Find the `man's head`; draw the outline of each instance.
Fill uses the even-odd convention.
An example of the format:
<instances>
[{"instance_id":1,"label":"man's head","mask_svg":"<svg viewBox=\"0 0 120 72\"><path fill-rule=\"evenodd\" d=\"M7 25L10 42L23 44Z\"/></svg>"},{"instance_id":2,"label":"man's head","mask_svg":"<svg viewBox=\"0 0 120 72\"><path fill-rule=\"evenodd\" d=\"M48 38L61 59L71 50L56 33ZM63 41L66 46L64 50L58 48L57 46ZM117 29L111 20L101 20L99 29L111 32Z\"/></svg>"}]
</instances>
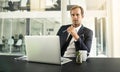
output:
<instances>
[{"instance_id":1,"label":"man's head","mask_svg":"<svg viewBox=\"0 0 120 72\"><path fill-rule=\"evenodd\" d=\"M81 21L84 16L84 11L82 7L77 5L73 6L70 10L70 14L71 14L72 21L75 27L78 27L81 23Z\"/></svg>"}]
</instances>

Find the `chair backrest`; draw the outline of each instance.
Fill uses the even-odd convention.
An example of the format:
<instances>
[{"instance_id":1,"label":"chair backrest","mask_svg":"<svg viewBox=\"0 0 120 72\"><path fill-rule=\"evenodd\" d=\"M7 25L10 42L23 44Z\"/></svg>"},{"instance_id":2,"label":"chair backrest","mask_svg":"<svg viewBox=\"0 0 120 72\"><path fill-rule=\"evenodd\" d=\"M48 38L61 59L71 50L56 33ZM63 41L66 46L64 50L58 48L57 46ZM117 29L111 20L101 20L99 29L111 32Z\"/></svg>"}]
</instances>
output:
<instances>
[{"instance_id":1,"label":"chair backrest","mask_svg":"<svg viewBox=\"0 0 120 72\"><path fill-rule=\"evenodd\" d=\"M8 45L13 45L14 44L14 40L13 39L9 39L8 41Z\"/></svg>"},{"instance_id":2,"label":"chair backrest","mask_svg":"<svg viewBox=\"0 0 120 72\"><path fill-rule=\"evenodd\" d=\"M21 5L19 6L23 7L27 7L26 6L28 0L21 0Z\"/></svg>"},{"instance_id":3,"label":"chair backrest","mask_svg":"<svg viewBox=\"0 0 120 72\"><path fill-rule=\"evenodd\" d=\"M17 46L21 46L22 44L22 39L19 39L16 44Z\"/></svg>"}]
</instances>

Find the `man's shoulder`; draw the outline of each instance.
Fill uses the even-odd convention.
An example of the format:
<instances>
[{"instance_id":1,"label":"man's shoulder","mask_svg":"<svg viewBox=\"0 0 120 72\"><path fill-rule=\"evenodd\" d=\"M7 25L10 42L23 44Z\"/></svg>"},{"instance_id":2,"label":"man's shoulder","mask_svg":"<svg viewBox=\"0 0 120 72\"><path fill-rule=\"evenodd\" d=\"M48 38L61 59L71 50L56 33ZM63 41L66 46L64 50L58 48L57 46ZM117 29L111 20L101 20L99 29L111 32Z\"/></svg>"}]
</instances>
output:
<instances>
[{"instance_id":1,"label":"man's shoulder","mask_svg":"<svg viewBox=\"0 0 120 72\"><path fill-rule=\"evenodd\" d=\"M83 30L93 32L90 28L83 26Z\"/></svg>"},{"instance_id":2,"label":"man's shoulder","mask_svg":"<svg viewBox=\"0 0 120 72\"><path fill-rule=\"evenodd\" d=\"M62 29L63 29L63 30L68 28L70 25L63 25L59 28Z\"/></svg>"}]
</instances>

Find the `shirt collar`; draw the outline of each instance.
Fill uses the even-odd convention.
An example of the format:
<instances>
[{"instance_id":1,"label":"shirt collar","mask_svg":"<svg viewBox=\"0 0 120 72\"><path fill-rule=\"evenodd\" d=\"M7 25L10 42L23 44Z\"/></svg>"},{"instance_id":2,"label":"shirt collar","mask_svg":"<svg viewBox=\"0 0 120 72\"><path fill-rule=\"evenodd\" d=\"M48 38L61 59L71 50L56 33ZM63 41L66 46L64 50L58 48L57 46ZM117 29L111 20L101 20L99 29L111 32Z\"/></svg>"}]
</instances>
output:
<instances>
[{"instance_id":1,"label":"shirt collar","mask_svg":"<svg viewBox=\"0 0 120 72\"><path fill-rule=\"evenodd\" d=\"M74 29L78 32L82 25L81 23L80 26L79 26Z\"/></svg>"}]
</instances>

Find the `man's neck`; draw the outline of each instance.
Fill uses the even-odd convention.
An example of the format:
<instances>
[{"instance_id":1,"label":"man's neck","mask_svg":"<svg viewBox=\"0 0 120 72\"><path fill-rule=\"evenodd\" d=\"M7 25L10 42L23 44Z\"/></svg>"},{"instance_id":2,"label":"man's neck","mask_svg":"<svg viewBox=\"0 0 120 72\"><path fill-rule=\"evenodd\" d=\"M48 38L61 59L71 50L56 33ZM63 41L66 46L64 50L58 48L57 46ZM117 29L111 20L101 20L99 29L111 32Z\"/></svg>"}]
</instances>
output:
<instances>
[{"instance_id":1,"label":"man's neck","mask_svg":"<svg viewBox=\"0 0 120 72\"><path fill-rule=\"evenodd\" d=\"M80 25L74 29L78 30L76 31L78 32L82 25L83 24Z\"/></svg>"}]
</instances>

